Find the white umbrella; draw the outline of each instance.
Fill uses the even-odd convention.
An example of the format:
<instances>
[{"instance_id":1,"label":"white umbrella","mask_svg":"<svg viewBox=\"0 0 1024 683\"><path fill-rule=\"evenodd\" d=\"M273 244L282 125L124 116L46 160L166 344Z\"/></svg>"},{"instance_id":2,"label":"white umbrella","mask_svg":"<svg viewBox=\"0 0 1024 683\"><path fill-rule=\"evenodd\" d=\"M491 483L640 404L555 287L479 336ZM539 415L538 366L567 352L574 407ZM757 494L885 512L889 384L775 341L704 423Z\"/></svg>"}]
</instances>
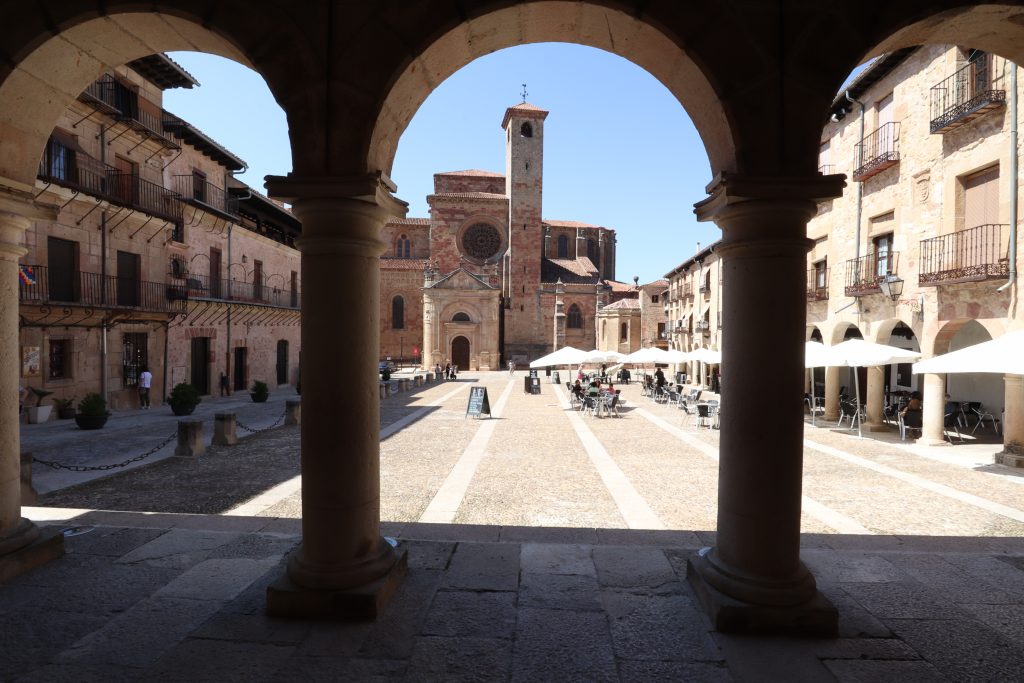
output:
<instances>
[{"instance_id":1,"label":"white umbrella","mask_svg":"<svg viewBox=\"0 0 1024 683\"><path fill-rule=\"evenodd\" d=\"M815 368L829 365L826 347L821 342L813 341L807 341L805 344L805 368ZM815 411L814 377L812 372L811 385L811 406L812 426L816 424Z\"/></svg>"},{"instance_id":2,"label":"white umbrella","mask_svg":"<svg viewBox=\"0 0 1024 683\"><path fill-rule=\"evenodd\" d=\"M574 365L582 362L586 352L580 350L570 346L566 346L559 349L552 353L535 360L529 364L529 368L538 368L562 365Z\"/></svg>"},{"instance_id":3,"label":"white umbrella","mask_svg":"<svg viewBox=\"0 0 1024 683\"><path fill-rule=\"evenodd\" d=\"M671 349L666 351L666 362L676 364L680 364L686 362L688 358L686 353L680 350Z\"/></svg>"},{"instance_id":4,"label":"white umbrella","mask_svg":"<svg viewBox=\"0 0 1024 683\"><path fill-rule=\"evenodd\" d=\"M931 373L991 373L1024 375L1024 331L1014 331L995 339L914 363L912 370L914 374Z\"/></svg>"},{"instance_id":5,"label":"white umbrella","mask_svg":"<svg viewBox=\"0 0 1024 683\"><path fill-rule=\"evenodd\" d=\"M910 350L866 341L862 339L851 339L826 348L826 366L870 367L899 363L912 362L920 358L921 354ZM859 379L856 372L854 378L856 397L855 417L858 427L858 437L862 436L861 423L859 414L860 406Z\"/></svg>"},{"instance_id":6,"label":"white umbrella","mask_svg":"<svg viewBox=\"0 0 1024 683\"><path fill-rule=\"evenodd\" d=\"M672 361L667 360L668 356L668 352L662 349L655 347L647 347L629 354L620 360L623 362L636 364L655 363L662 363L667 364Z\"/></svg>"},{"instance_id":7,"label":"white umbrella","mask_svg":"<svg viewBox=\"0 0 1024 683\"><path fill-rule=\"evenodd\" d=\"M699 348L693 351L692 351L687 354L688 359L703 362L707 364L721 364L721 354L720 352L705 348Z\"/></svg>"},{"instance_id":8,"label":"white umbrella","mask_svg":"<svg viewBox=\"0 0 1024 683\"><path fill-rule=\"evenodd\" d=\"M607 351L595 349L585 353L582 362L593 363L606 363L610 362L614 363L621 362L627 355L614 351Z\"/></svg>"}]
</instances>

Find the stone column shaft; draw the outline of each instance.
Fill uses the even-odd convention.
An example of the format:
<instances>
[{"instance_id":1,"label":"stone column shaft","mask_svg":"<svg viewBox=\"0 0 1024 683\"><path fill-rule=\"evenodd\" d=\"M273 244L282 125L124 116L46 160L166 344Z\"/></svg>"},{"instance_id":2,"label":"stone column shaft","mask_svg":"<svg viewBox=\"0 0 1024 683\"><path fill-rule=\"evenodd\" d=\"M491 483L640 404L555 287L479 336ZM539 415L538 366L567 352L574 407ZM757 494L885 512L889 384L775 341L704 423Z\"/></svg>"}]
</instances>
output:
<instances>
[{"instance_id":1,"label":"stone column shaft","mask_svg":"<svg viewBox=\"0 0 1024 683\"><path fill-rule=\"evenodd\" d=\"M1017 455L1024 455L1024 377L1017 375L1004 375L1004 406L1005 418L1002 425L1004 442L1006 451Z\"/></svg>"},{"instance_id":2,"label":"stone column shaft","mask_svg":"<svg viewBox=\"0 0 1024 683\"><path fill-rule=\"evenodd\" d=\"M943 374L924 374L922 408L922 443L929 445L935 445L944 443L944 413L946 386Z\"/></svg>"},{"instance_id":3,"label":"stone column shaft","mask_svg":"<svg viewBox=\"0 0 1024 683\"><path fill-rule=\"evenodd\" d=\"M883 412L884 404L884 366L872 366L867 368L866 394L865 398L867 418L866 425L869 431L887 431L888 427L884 422Z\"/></svg>"},{"instance_id":4,"label":"stone column shaft","mask_svg":"<svg viewBox=\"0 0 1024 683\"><path fill-rule=\"evenodd\" d=\"M839 377L840 367L826 367L825 372L825 410L823 416L824 421L838 421L839 417L839 398L840 386Z\"/></svg>"}]
</instances>

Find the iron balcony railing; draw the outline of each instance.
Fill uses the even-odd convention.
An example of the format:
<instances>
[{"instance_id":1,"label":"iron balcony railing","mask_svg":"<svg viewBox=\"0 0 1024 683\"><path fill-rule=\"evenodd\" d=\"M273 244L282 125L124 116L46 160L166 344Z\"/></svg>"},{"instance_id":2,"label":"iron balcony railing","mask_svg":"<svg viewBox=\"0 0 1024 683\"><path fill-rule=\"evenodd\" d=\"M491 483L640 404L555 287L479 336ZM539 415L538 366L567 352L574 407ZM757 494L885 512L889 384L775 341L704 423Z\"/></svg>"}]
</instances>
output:
<instances>
[{"instance_id":1,"label":"iron balcony railing","mask_svg":"<svg viewBox=\"0 0 1024 683\"><path fill-rule=\"evenodd\" d=\"M694 330L700 332L706 332L710 330L710 322L706 320L697 320L694 324Z\"/></svg>"},{"instance_id":2,"label":"iron balcony railing","mask_svg":"<svg viewBox=\"0 0 1024 683\"><path fill-rule=\"evenodd\" d=\"M300 293L295 290L286 289L270 284L266 281L254 283L221 278L211 278L207 275L191 274L187 275L186 284L191 299L207 299L227 302L260 304L274 307L299 309L300 304Z\"/></svg>"},{"instance_id":3,"label":"iron balcony railing","mask_svg":"<svg viewBox=\"0 0 1024 683\"><path fill-rule=\"evenodd\" d=\"M174 189L180 196L181 201L205 210L211 210L222 217L232 220L237 219L236 202L226 193L224 189L205 180L202 176L194 174L174 175Z\"/></svg>"},{"instance_id":4,"label":"iron balcony railing","mask_svg":"<svg viewBox=\"0 0 1024 683\"><path fill-rule=\"evenodd\" d=\"M52 269L45 266L21 265L19 269L19 302L25 304L76 306L105 309L128 309L141 311L167 313L184 313L186 309L187 291L183 286L84 272L77 272L67 269Z\"/></svg>"},{"instance_id":5,"label":"iron balcony railing","mask_svg":"<svg viewBox=\"0 0 1024 683\"><path fill-rule=\"evenodd\" d=\"M900 122L890 122L883 125L868 135L859 143L855 147L855 158L857 162L857 167L852 176L853 181L863 181L898 163L900 158L899 145Z\"/></svg>"},{"instance_id":6,"label":"iron balcony railing","mask_svg":"<svg viewBox=\"0 0 1024 683\"><path fill-rule=\"evenodd\" d=\"M180 204L175 201L176 194L160 185L141 178L135 174L120 172L116 169L65 145L52 137L48 142L39 166L38 177L42 180L106 200L113 204L129 208L176 223L181 223Z\"/></svg>"},{"instance_id":7,"label":"iron balcony railing","mask_svg":"<svg viewBox=\"0 0 1024 683\"><path fill-rule=\"evenodd\" d=\"M1003 228L1009 226L997 224L988 224L920 241L920 261L918 281L920 285L928 286L995 279L1006 279L1009 274L1007 247L1003 242Z\"/></svg>"},{"instance_id":8,"label":"iron balcony railing","mask_svg":"<svg viewBox=\"0 0 1024 683\"><path fill-rule=\"evenodd\" d=\"M825 164L818 167L818 172L823 175L831 175L836 173L835 169L835 165L831 164Z\"/></svg>"},{"instance_id":9,"label":"iron balcony railing","mask_svg":"<svg viewBox=\"0 0 1024 683\"><path fill-rule=\"evenodd\" d=\"M880 292L879 283L888 275L897 273L899 252L890 251L866 255L846 262L846 273L845 296L861 296Z\"/></svg>"},{"instance_id":10,"label":"iron balcony railing","mask_svg":"<svg viewBox=\"0 0 1024 683\"><path fill-rule=\"evenodd\" d=\"M829 296L829 281L830 269L827 267L823 269L814 268L808 269L807 280L807 297L808 301L819 301L828 300Z\"/></svg>"},{"instance_id":11,"label":"iron balcony railing","mask_svg":"<svg viewBox=\"0 0 1024 683\"><path fill-rule=\"evenodd\" d=\"M144 134L144 138L155 138L162 146L178 150L179 145L173 141L164 129L161 110L155 105L141 98L137 92L109 74L105 74L88 86L79 98L96 106L120 122L125 123L128 127Z\"/></svg>"},{"instance_id":12,"label":"iron balcony railing","mask_svg":"<svg viewBox=\"0 0 1024 683\"><path fill-rule=\"evenodd\" d=\"M990 110L1005 105L1006 95L1003 85L1003 72L1006 60L991 54L982 54L930 89L930 133L944 133L959 127Z\"/></svg>"}]
</instances>

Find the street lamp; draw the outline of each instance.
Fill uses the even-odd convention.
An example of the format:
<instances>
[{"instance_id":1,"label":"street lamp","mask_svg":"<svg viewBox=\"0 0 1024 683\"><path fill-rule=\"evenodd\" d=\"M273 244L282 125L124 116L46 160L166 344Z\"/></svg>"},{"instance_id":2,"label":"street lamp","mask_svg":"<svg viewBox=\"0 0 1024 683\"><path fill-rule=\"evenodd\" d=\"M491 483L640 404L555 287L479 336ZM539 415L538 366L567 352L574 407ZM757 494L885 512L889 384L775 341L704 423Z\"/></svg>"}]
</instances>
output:
<instances>
[{"instance_id":1,"label":"street lamp","mask_svg":"<svg viewBox=\"0 0 1024 683\"><path fill-rule=\"evenodd\" d=\"M897 301L902 295L904 280L893 274L889 273L879 282L879 286L882 293L893 301Z\"/></svg>"}]
</instances>

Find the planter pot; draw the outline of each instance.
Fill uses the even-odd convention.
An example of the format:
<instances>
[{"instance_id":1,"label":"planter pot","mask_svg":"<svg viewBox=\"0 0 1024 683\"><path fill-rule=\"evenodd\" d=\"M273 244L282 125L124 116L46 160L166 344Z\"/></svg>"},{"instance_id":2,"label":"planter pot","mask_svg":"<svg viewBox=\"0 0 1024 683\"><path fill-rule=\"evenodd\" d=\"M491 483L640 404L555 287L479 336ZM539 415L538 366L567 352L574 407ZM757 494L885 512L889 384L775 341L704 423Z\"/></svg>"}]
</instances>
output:
<instances>
[{"instance_id":1,"label":"planter pot","mask_svg":"<svg viewBox=\"0 0 1024 683\"><path fill-rule=\"evenodd\" d=\"M28 408L28 420L30 424L38 424L47 422L49 420L53 405L44 405L42 406L33 406Z\"/></svg>"},{"instance_id":2,"label":"planter pot","mask_svg":"<svg viewBox=\"0 0 1024 683\"><path fill-rule=\"evenodd\" d=\"M58 408L57 415L59 419L73 419L76 415L76 407L70 406L66 408Z\"/></svg>"},{"instance_id":3,"label":"planter pot","mask_svg":"<svg viewBox=\"0 0 1024 683\"><path fill-rule=\"evenodd\" d=\"M195 407L194 405L186 406L181 406L171 405L172 412L176 416L185 416L189 415L193 412Z\"/></svg>"},{"instance_id":4,"label":"planter pot","mask_svg":"<svg viewBox=\"0 0 1024 683\"><path fill-rule=\"evenodd\" d=\"M259 403L266 402L270 394L262 394L250 393L251 398L253 402L257 402Z\"/></svg>"},{"instance_id":5,"label":"planter pot","mask_svg":"<svg viewBox=\"0 0 1024 683\"><path fill-rule=\"evenodd\" d=\"M74 418L79 428L85 430L90 430L99 429L103 427L108 419L109 414L99 415L88 415L76 414Z\"/></svg>"}]
</instances>

